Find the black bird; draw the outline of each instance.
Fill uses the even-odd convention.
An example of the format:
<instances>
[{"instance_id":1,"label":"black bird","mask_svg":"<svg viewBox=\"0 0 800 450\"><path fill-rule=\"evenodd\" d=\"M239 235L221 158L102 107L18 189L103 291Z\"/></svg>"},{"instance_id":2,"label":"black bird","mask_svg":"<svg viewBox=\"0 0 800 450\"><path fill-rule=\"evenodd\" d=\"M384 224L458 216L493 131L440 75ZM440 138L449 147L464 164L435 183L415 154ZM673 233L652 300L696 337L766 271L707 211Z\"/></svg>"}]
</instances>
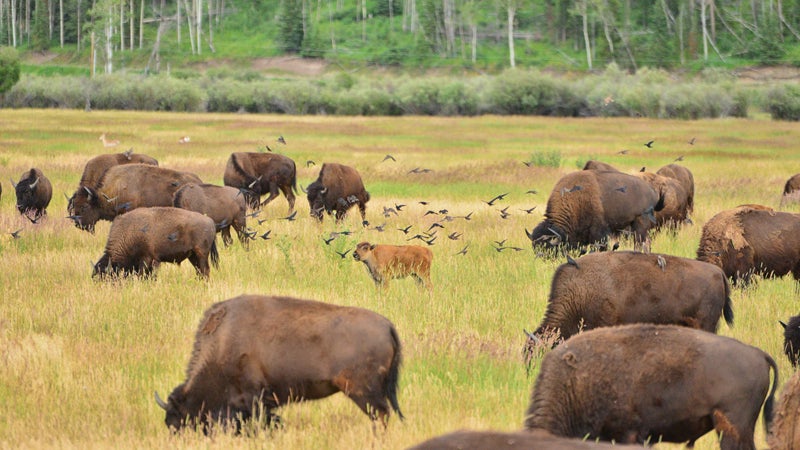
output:
<instances>
[{"instance_id":1,"label":"black bird","mask_svg":"<svg viewBox=\"0 0 800 450\"><path fill-rule=\"evenodd\" d=\"M382 161L383 162L390 160L396 162L396 160L392 155L388 154L387 154Z\"/></svg>"},{"instance_id":2,"label":"black bird","mask_svg":"<svg viewBox=\"0 0 800 450\"><path fill-rule=\"evenodd\" d=\"M437 227L440 228L444 228L444 226L437 222L433 222L430 227L426 230L426 232L430 232L430 230Z\"/></svg>"},{"instance_id":3,"label":"black bird","mask_svg":"<svg viewBox=\"0 0 800 450\"><path fill-rule=\"evenodd\" d=\"M408 172L407 174L412 174L426 173L432 171L429 169L424 169L420 167L416 167Z\"/></svg>"},{"instance_id":4,"label":"black bird","mask_svg":"<svg viewBox=\"0 0 800 450\"><path fill-rule=\"evenodd\" d=\"M508 206L500 210L502 220L503 219L505 219L510 216L510 213L507 212L507 209L510 207Z\"/></svg>"},{"instance_id":5,"label":"black bird","mask_svg":"<svg viewBox=\"0 0 800 450\"><path fill-rule=\"evenodd\" d=\"M312 160L307 160L306 163L306 167L309 167L315 165L315 162Z\"/></svg>"},{"instance_id":6,"label":"black bird","mask_svg":"<svg viewBox=\"0 0 800 450\"><path fill-rule=\"evenodd\" d=\"M268 146L270 145L266 145L265 143L265 148L268 152L272 152L272 149Z\"/></svg>"},{"instance_id":7,"label":"black bird","mask_svg":"<svg viewBox=\"0 0 800 450\"><path fill-rule=\"evenodd\" d=\"M681 155L675 159L674 162L676 162L683 161L684 157L685 156Z\"/></svg>"},{"instance_id":8,"label":"black bird","mask_svg":"<svg viewBox=\"0 0 800 450\"><path fill-rule=\"evenodd\" d=\"M331 242L336 239L336 236L332 236L332 237L327 238L329 239L322 238L326 245L330 245L330 241Z\"/></svg>"},{"instance_id":9,"label":"black bird","mask_svg":"<svg viewBox=\"0 0 800 450\"><path fill-rule=\"evenodd\" d=\"M297 211L294 211L293 213L288 216L281 218L290 221L294 221L297 214Z\"/></svg>"},{"instance_id":10,"label":"black bird","mask_svg":"<svg viewBox=\"0 0 800 450\"><path fill-rule=\"evenodd\" d=\"M257 220L258 224L260 225L267 221L268 219L269 221L268 217L267 219L261 219Z\"/></svg>"},{"instance_id":11,"label":"black bird","mask_svg":"<svg viewBox=\"0 0 800 450\"><path fill-rule=\"evenodd\" d=\"M569 189L568 189L565 187L562 188L560 192L562 197L565 193L570 193L582 190L582 186L578 185L576 185Z\"/></svg>"},{"instance_id":12,"label":"black bird","mask_svg":"<svg viewBox=\"0 0 800 450\"><path fill-rule=\"evenodd\" d=\"M177 240L178 236L178 232L176 231L174 231L167 236L167 239L173 242L174 242Z\"/></svg>"},{"instance_id":13,"label":"black bird","mask_svg":"<svg viewBox=\"0 0 800 450\"><path fill-rule=\"evenodd\" d=\"M393 208L388 208L384 206L383 209L383 213L384 217L390 217L392 213L393 213L398 216L398 212Z\"/></svg>"},{"instance_id":14,"label":"black bird","mask_svg":"<svg viewBox=\"0 0 800 450\"><path fill-rule=\"evenodd\" d=\"M343 230L345 231L335 231L330 234L331 237L341 235L348 236L352 234L352 232L348 230Z\"/></svg>"},{"instance_id":15,"label":"black bird","mask_svg":"<svg viewBox=\"0 0 800 450\"><path fill-rule=\"evenodd\" d=\"M461 217L464 219L468 221L471 220L471 216L473 212L471 212L465 216Z\"/></svg>"},{"instance_id":16,"label":"black bird","mask_svg":"<svg viewBox=\"0 0 800 450\"><path fill-rule=\"evenodd\" d=\"M352 249L349 249L344 252L343 253L338 251L335 252L340 255L342 259L345 259L347 255L351 250Z\"/></svg>"},{"instance_id":17,"label":"black bird","mask_svg":"<svg viewBox=\"0 0 800 450\"><path fill-rule=\"evenodd\" d=\"M619 243L618 241L614 243L612 247L612 251L616 251L619 247Z\"/></svg>"},{"instance_id":18,"label":"black bird","mask_svg":"<svg viewBox=\"0 0 800 450\"><path fill-rule=\"evenodd\" d=\"M438 215L437 211L429 210L422 216L426 216L430 214Z\"/></svg>"},{"instance_id":19,"label":"black bird","mask_svg":"<svg viewBox=\"0 0 800 450\"><path fill-rule=\"evenodd\" d=\"M533 162L529 161L522 161L523 164L527 167L531 167L533 164Z\"/></svg>"},{"instance_id":20,"label":"black bird","mask_svg":"<svg viewBox=\"0 0 800 450\"><path fill-rule=\"evenodd\" d=\"M428 205L430 203L426 201L418 201L418 203L424 206Z\"/></svg>"},{"instance_id":21,"label":"black bird","mask_svg":"<svg viewBox=\"0 0 800 450\"><path fill-rule=\"evenodd\" d=\"M641 172L645 172L646 170L646 166L644 166L638 171Z\"/></svg>"},{"instance_id":22,"label":"black bird","mask_svg":"<svg viewBox=\"0 0 800 450\"><path fill-rule=\"evenodd\" d=\"M383 232L385 231L384 228L386 225L385 221L383 224L376 226L373 227L372 230L375 230L379 232Z\"/></svg>"},{"instance_id":23,"label":"black bird","mask_svg":"<svg viewBox=\"0 0 800 450\"><path fill-rule=\"evenodd\" d=\"M434 245L434 241L435 241L437 237L435 236L434 236L428 240L422 239L421 240L426 243L426 244L430 246Z\"/></svg>"},{"instance_id":24,"label":"black bird","mask_svg":"<svg viewBox=\"0 0 800 450\"><path fill-rule=\"evenodd\" d=\"M689 146L690 145L694 145L695 141L696 138L694 137L692 138L688 141Z\"/></svg>"},{"instance_id":25,"label":"black bird","mask_svg":"<svg viewBox=\"0 0 800 450\"><path fill-rule=\"evenodd\" d=\"M629 150L625 149L618 151L617 154L624 155L628 154Z\"/></svg>"},{"instance_id":26,"label":"black bird","mask_svg":"<svg viewBox=\"0 0 800 450\"><path fill-rule=\"evenodd\" d=\"M458 232L454 232L447 236L447 237L452 240L458 240L462 235L463 234Z\"/></svg>"},{"instance_id":27,"label":"black bird","mask_svg":"<svg viewBox=\"0 0 800 450\"><path fill-rule=\"evenodd\" d=\"M31 217L27 214L23 214L23 216L27 218L29 220L34 224L37 224L38 222L43 216L39 216L34 218Z\"/></svg>"},{"instance_id":28,"label":"black bird","mask_svg":"<svg viewBox=\"0 0 800 450\"><path fill-rule=\"evenodd\" d=\"M525 250L523 248L512 246L508 246L506 247L500 247L495 249L499 252L501 252L504 250L513 250L517 252Z\"/></svg>"},{"instance_id":29,"label":"black bird","mask_svg":"<svg viewBox=\"0 0 800 450\"><path fill-rule=\"evenodd\" d=\"M661 255L657 255L657 264L664 272L666 269L666 260Z\"/></svg>"},{"instance_id":30,"label":"black bird","mask_svg":"<svg viewBox=\"0 0 800 450\"><path fill-rule=\"evenodd\" d=\"M649 148L652 149L652 146L654 142L654 140L651 140L644 144L644 145Z\"/></svg>"},{"instance_id":31,"label":"black bird","mask_svg":"<svg viewBox=\"0 0 800 450\"><path fill-rule=\"evenodd\" d=\"M626 191L626 186L625 185L615 188L615 190L621 192L621 193L625 193Z\"/></svg>"},{"instance_id":32,"label":"black bird","mask_svg":"<svg viewBox=\"0 0 800 450\"><path fill-rule=\"evenodd\" d=\"M402 208L406 206L405 204L395 204L395 208L397 212L402 211Z\"/></svg>"},{"instance_id":33,"label":"black bird","mask_svg":"<svg viewBox=\"0 0 800 450\"><path fill-rule=\"evenodd\" d=\"M527 191L526 190L526 194L538 194L538 191L535 189L531 189Z\"/></svg>"},{"instance_id":34,"label":"black bird","mask_svg":"<svg viewBox=\"0 0 800 450\"><path fill-rule=\"evenodd\" d=\"M287 143L282 135L280 135L277 140L277 142L278 142L285 145Z\"/></svg>"},{"instance_id":35,"label":"black bird","mask_svg":"<svg viewBox=\"0 0 800 450\"><path fill-rule=\"evenodd\" d=\"M501 194L496 196L490 200L488 201L484 201L484 203L486 203L491 206L497 201L501 200L510 193L504 193L506 194Z\"/></svg>"},{"instance_id":36,"label":"black bird","mask_svg":"<svg viewBox=\"0 0 800 450\"><path fill-rule=\"evenodd\" d=\"M454 255L465 255L469 246L469 244L468 244L458 252Z\"/></svg>"},{"instance_id":37,"label":"black bird","mask_svg":"<svg viewBox=\"0 0 800 450\"><path fill-rule=\"evenodd\" d=\"M404 228L398 228L398 230L403 232L404 234L408 234L408 233L410 229L414 225L410 225Z\"/></svg>"},{"instance_id":38,"label":"black bird","mask_svg":"<svg viewBox=\"0 0 800 450\"><path fill-rule=\"evenodd\" d=\"M502 247L507 240L508 239L504 239L500 241L494 241L497 245L498 247Z\"/></svg>"},{"instance_id":39,"label":"black bird","mask_svg":"<svg viewBox=\"0 0 800 450\"><path fill-rule=\"evenodd\" d=\"M440 214L448 214L449 211L446 209L442 209L437 212Z\"/></svg>"},{"instance_id":40,"label":"black bird","mask_svg":"<svg viewBox=\"0 0 800 450\"><path fill-rule=\"evenodd\" d=\"M567 261L567 263L576 267L577 268L579 268L579 266L576 260L572 258L569 254L565 252L564 254L565 254Z\"/></svg>"},{"instance_id":41,"label":"black bird","mask_svg":"<svg viewBox=\"0 0 800 450\"><path fill-rule=\"evenodd\" d=\"M532 214L532 212L538 207L536 206L533 207L529 209L525 209L521 208L520 210L526 212L528 214Z\"/></svg>"},{"instance_id":42,"label":"black bird","mask_svg":"<svg viewBox=\"0 0 800 450\"><path fill-rule=\"evenodd\" d=\"M147 232L149 228L149 224L147 224L141 228L140 231L144 233L146 233Z\"/></svg>"},{"instance_id":43,"label":"black bird","mask_svg":"<svg viewBox=\"0 0 800 450\"><path fill-rule=\"evenodd\" d=\"M267 230L267 231L258 237L263 238L261 239L266 240L270 239L269 234L270 236L271 230Z\"/></svg>"},{"instance_id":44,"label":"black bird","mask_svg":"<svg viewBox=\"0 0 800 450\"><path fill-rule=\"evenodd\" d=\"M253 240L255 237L257 233L257 231L255 230L249 231L245 230L244 233L249 239Z\"/></svg>"},{"instance_id":45,"label":"black bird","mask_svg":"<svg viewBox=\"0 0 800 450\"><path fill-rule=\"evenodd\" d=\"M250 217L254 218L260 214L261 210L256 210L251 213L247 214L246 213L246 217Z\"/></svg>"},{"instance_id":46,"label":"black bird","mask_svg":"<svg viewBox=\"0 0 800 450\"><path fill-rule=\"evenodd\" d=\"M456 218L447 214L442 220L444 222L450 222L454 220Z\"/></svg>"},{"instance_id":47,"label":"black bird","mask_svg":"<svg viewBox=\"0 0 800 450\"><path fill-rule=\"evenodd\" d=\"M22 230L23 229L19 229L17 230L10 233L10 234L14 239L18 239L20 237L20 233Z\"/></svg>"}]
</instances>

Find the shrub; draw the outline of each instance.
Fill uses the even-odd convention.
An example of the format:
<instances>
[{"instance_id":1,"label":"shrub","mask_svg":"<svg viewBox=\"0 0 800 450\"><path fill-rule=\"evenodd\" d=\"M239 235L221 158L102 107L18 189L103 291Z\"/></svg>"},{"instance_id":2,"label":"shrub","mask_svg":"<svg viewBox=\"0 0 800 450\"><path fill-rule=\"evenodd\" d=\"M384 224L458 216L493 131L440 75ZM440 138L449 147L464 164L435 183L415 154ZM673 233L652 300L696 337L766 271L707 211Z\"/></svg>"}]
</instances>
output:
<instances>
[{"instance_id":1,"label":"shrub","mask_svg":"<svg viewBox=\"0 0 800 450\"><path fill-rule=\"evenodd\" d=\"M531 165L538 167L543 167L558 168L561 166L561 162L562 156L560 151L555 150L547 152L532 153L530 161Z\"/></svg>"},{"instance_id":2,"label":"shrub","mask_svg":"<svg viewBox=\"0 0 800 450\"><path fill-rule=\"evenodd\" d=\"M20 79L20 65L19 56L16 50L10 47L0 47L0 95L10 90Z\"/></svg>"},{"instance_id":3,"label":"shrub","mask_svg":"<svg viewBox=\"0 0 800 450\"><path fill-rule=\"evenodd\" d=\"M781 120L796 121L800 120L800 86L787 84L776 86L767 92L766 103L767 109L770 113L771 117L776 120Z\"/></svg>"}]
</instances>

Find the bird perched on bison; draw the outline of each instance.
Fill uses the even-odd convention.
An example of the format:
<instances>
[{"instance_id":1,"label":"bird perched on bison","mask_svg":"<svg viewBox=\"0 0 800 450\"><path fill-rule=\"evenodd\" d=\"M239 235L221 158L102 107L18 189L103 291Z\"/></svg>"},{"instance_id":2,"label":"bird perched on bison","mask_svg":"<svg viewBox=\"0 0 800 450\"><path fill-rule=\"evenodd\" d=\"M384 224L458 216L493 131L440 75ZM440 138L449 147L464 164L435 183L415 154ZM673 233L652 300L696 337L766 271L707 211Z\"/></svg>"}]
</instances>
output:
<instances>
[{"instance_id":1,"label":"bird perched on bison","mask_svg":"<svg viewBox=\"0 0 800 450\"><path fill-rule=\"evenodd\" d=\"M330 215L335 213L336 222L341 222L345 217L349 209L355 205L358 205L362 220L362 224L368 224L365 217L366 205L371 196L365 189L360 175L357 170L351 167L336 163L324 163L321 169L318 178L307 187L307 197L309 204L311 216L321 221L323 220L323 211Z\"/></svg>"},{"instance_id":2,"label":"bird perched on bison","mask_svg":"<svg viewBox=\"0 0 800 450\"><path fill-rule=\"evenodd\" d=\"M46 209L50 202L52 197L52 186L49 180L39 168L32 168L23 173L18 182L14 184L12 179L12 184L15 190L17 200L16 207L20 213L28 216L34 220L46 215Z\"/></svg>"},{"instance_id":3,"label":"bird perched on bison","mask_svg":"<svg viewBox=\"0 0 800 450\"><path fill-rule=\"evenodd\" d=\"M636 248L649 248L648 230L655 225L654 213L661 210L664 204L663 196L659 196L647 183L633 176L614 170L583 170L567 174L558 181L552 191L548 200L544 220L536 226L532 232L525 231L535 250L546 250L561 246L576 247L606 241L609 236L616 236L624 230L632 230ZM624 191L618 190L621 186L626 186Z\"/></svg>"},{"instance_id":4,"label":"bird perched on bison","mask_svg":"<svg viewBox=\"0 0 800 450\"><path fill-rule=\"evenodd\" d=\"M769 429L778 377L777 364L766 352L733 339L694 329L670 325L636 324L590 330L574 336L544 356L532 394L525 422L526 429L543 429L559 436L596 439L621 443L685 442L690 448L698 438L713 430L717 432L722 450L755 450L754 431L762 406L765 428ZM774 372L770 390L770 371Z\"/></svg>"},{"instance_id":5,"label":"bird perched on bison","mask_svg":"<svg viewBox=\"0 0 800 450\"><path fill-rule=\"evenodd\" d=\"M214 266L218 266L218 254L215 240L216 228L211 218L195 212L173 207L151 207L137 209L115 219L111 226L104 254L94 267L93 276L102 278L119 275L125 276L133 274L143 276L151 276L162 262L179 263L188 258L200 276L207 279L210 271L209 256Z\"/></svg>"},{"instance_id":6,"label":"bird perched on bison","mask_svg":"<svg viewBox=\"0 0 800 450\"><path fill-rule=\"evenodd\" d=\"M165 403L156 392L156 401L166 412L165 424L175 431L185 427L202 427L206 432L213 422L231 424L238 429L241 423L264 412L268 421L276 418L272 411L290 402L320 399L341 391L373 420L380 419L385 426L392 409L403 419L397 400L397 386L401 361L401 346L395 326L383 316L362 308L340 306L309 300L275 296L243 295L212 305L205 313L197 330L193 352L186 371L186 380L174 389Z\"/></svg>"},{"instance_id":7,"label":"bird perched on bison","mask_svg":"<svg viewBox=\"0 0 800 450\"><path fill-rule=\"evenodd\" d=\"M411 276L417 281L419 285L423 285L431 292L433 288L430 276L430 271L433 255L430 249L415 245L396 246L392 245L377 245L366 242L360 242L353 253L353 258L364 263L376 285L388 289L389 279Z\"/></svg>"},{"instance_id":8,"label":"bird perched on bison","mask_svg":"<svg viewBox=\"0 0 800 450\"><path fill-rule=\"evenodd\" d=\"M767 278L778 277L791 273L795 280L800 281L800 214L775 211L771 208L760 205L743 205L717 214L704 225L697 253L697 259L714 264L722 268L726 275L736 284L744 286L749 284L753 275L760 275Z\"/></svg>"}]
</instances>

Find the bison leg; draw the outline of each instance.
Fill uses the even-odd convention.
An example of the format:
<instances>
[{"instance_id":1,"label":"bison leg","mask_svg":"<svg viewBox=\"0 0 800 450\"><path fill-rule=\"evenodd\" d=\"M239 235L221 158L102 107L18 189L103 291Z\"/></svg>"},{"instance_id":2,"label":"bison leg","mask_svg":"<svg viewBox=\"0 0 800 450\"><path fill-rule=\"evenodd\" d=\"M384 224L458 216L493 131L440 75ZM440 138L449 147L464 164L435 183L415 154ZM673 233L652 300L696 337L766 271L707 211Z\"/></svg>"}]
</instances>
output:
<instances>
[{"instance_id":1,"label":"bison leg","mask_svg":"<svg viewBox=\"0 0 800 450\"><path fill-rule=\"evenodd\" d=\"M431 280L429 274L422 274L422 276L412 272L412 277L415 279L419 286L425 286L428 291L432 292L433 288Z\"/></svg>"},{"instance_id":2,"label":"bison leg","mask_svg":"<svg viewBox=\"0 0 800 450\"><path fill-rule=\"evenodd\" d=\"M295 200L295 196L290 185L286 184L288 185L283 185L279 187L282 192L286 198L289 205L289 215L294 211Z\"/></svg>"},{"instance_id":3,"label":"bison leg","mask_svg":"<svg viewBox=\"0 0 800 450\"><path fill-rule=\"evenodd\" d=\"M742 417L735 417L746 415L746 411L739 411L731 413L726 413L716 408L713 412L712 417L714 428L720 437L720 446L721 450L756 450L753 433L757 416L752 418Z\"/></svg>"},{"instance_id":4,"label":"bison leg","mask_svg":"<svg viewBox=\"0 0 800 450\"><path fill-rule=\"evenodd\" d=\"M261 201L260 207L264 207L265 206L273 200L279 195L279 190L277 184L273 182L270 182L270 192L268 197L262 202Z\"/></svg>"},{"instance_id":5,"label":"bison leg","mask_svg":"<svg viewBox=\"0 0 800 450\"><path fill-rule=\"evenodd\" d=\"M209 259L209 255L205 254L201 249L195 248L192 252L188 258L190 262L195 268L198 275L205 279L209 279L210 270Z\"/></svg>"},{"instance_id":6,"label":"bison leg","mask_svg":"<svg viewBox=\"0 0 800 450\"><path fill-rule=\"evenodd\" d=\"M249 239L248 235L244 232L244 227L240 225L235 223L234 225L234 229L236 230L238 238L241 244L247 249L249 248Z\"/></svg>"},{"instance_id":7,"label":"bison leg","mask_svg":"<svg viewBox=\"0 0 800 450\"><path fill-rule=\"evenodd\" d=\"M369 385L362 388L357 387L359 381L353 379L354 373L344 373L334 378L333 383L336 387L353 401L366 414L373 420L380 419L381 423L386 427L388 423L388 419L390 412L390 408L380 383L377 379L369 383Z\"/></svg>"},{"instance_id":8,"label":"bison leg","mask_svg":"<svg viewBox=\"0 0 800 450\"><path fill-rule=\"evenodd\" d=\"M362 218L362 225L363 223L365 227L367 224L366 217L365 219L366 206L363 202L359 202L358 206L359 208L360 214Z\"/></svg>"},{"instance_id":9,"label":"bison leg","mask_svg":"<svg viewBox=\"0 0 800 450\"><path fill-rule=\"evenodd\" d=\"M226 247L230 246L233 242L230 231L230 226L226 226L228 227L223 228L220 230L220 234L222 237L223 242L225 246ZM241 233L240 235L240 241L241 239Z\"/></svg>"}]
</instances>

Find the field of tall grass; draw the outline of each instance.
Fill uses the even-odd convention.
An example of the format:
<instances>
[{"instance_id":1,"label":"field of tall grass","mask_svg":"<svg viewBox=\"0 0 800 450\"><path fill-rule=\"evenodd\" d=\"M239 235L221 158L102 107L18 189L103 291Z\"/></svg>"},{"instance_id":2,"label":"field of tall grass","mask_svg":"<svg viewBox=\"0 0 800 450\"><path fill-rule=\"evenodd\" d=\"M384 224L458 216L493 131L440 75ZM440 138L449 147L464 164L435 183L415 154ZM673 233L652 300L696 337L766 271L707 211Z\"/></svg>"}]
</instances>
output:
<instances>
[{"instance_id":1,"label":"field of tall grass","mask_svg":"<svg viewBox=\"0 0 800 450\"><path fill-rule=\"evenodd\" d=\"M559 119L530 117L402 118L187 114L44 110L0 110L0 185L0 406L0 448L405 448L430 437L463 428L520 430L537 369L527 376L522 360L523 328L533 329L542 318L552 273L562 261L536 258L524 232L540 221L550 189L558 178L592 158L608 162L624 171L655 170L681 156L697 180L694 224L653 238L653 251L694 258L703 223L719 211L749 202L778 207L784 181L800 170L797 127L790 123L741 119L674 121L639 119ZM395 322L405 350L398 397L406 421L391 420L387 430L374 433L370 420L342 395L280 408L285 427L247 437L185 433L173 437L163 423L164 415L152 397L155 390L164 398L183 380L197 324L207 306L242 293L282 294L371 309ZM341 162L358 168L372 197L366 213L371 227L362 228L356 213L337 226L327 217L321 226L308 216L308 204L300 192L297 221L282 220L289 207L281 196L248 224L260 234L271 229L270 240L254 239L247 251L237 242L221 251L221 263L206 282L197 278L190 264L161 266L155 280L92 281L91 266L102 254L110 224L102 221L94 235L76 229L66 217L66 198L76 187L86 161L97 154L130 149L156 157L161 166L195 172L206 182L221 184L226 161L231 151L264 151L267 146L296 160L299 186L313 182L323 162ZM473 216L444 223L433 246L432 296L409 279L392 281L388 293L377 290L361 263L338 255L361 241L403 245L408 237L397 229L411 225L409 236L427 229L439 217L425 212L447 209L450 216ZM796 282L788 279L762 280L753 288L733 291L735 327L720 326L719 333L764 349L778 361L782 383L793 373L782 351L782 330L777 321L798 313ZM34 165L44 171L55 189L47 218L35 225L17 213L10 181ZM98 138L103 132L122 143L115 149L104 149ZM712 433L697 443L698 450L718 448ZM347 229L354 233L324 244L330 232ZM383 208L406 204L398 216L383 217ZM505 192L510 194L492 207L483 202ZM756 431L759 448L767 447L760 423ZM495 241L524 249L497 251ZM501 220L499 209L507 207L512 216ZM429 173L409 174L416 167L432 169ZM452 232L464 233L457 241L446 238ZM177 143L182 135L192 138L189 144ZM522 161L548 161L527 166ZM386 222L385 231L371 229ZM642 144L654 139L652 150ZM467 255L456 255L467 244Z\"/></svg>"}]
</instances>

